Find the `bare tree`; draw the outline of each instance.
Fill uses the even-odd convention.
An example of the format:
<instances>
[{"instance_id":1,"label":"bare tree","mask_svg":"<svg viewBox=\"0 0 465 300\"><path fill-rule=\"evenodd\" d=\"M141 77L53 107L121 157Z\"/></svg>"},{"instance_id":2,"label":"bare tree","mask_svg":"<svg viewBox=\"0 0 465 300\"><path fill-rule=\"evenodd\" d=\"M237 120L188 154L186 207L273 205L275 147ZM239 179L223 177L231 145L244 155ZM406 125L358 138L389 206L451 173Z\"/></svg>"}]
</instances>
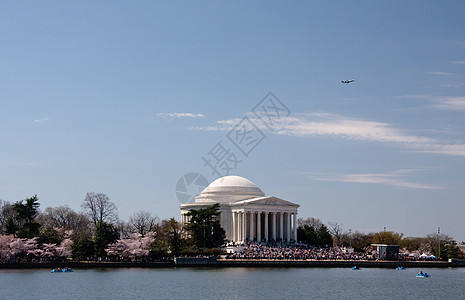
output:
<instances>
[{"instance_id":1,"label":"bare tree","mask_svg":"<svg viewBox=\"0 0 465 300\"><path fill-rule=\"evenodd\" d=\"M137 232L143 236L148 232L152 230L157 223L159 222L159 218L155 216L153 216L150 212L142 210L130 216L129 223L134 227Z\"/></svg>"},{"instance_id":2,"label":"bare tree","mask_svg":"<svg viewBox=\"0 0 465 300\"><path fill-rule=\"evenodd\" d=\"M133 226L131 226L131 224L122 220L118 220L116 223L116 227L120 235L120 238L123 239L128 239L133 232Z\"/></svg>"},{"instance_id":3,"label":"bare tree","mask_svg":"<svg viewBox=\"0 0 465 300\"><path fill-rule=\"evenodd\" d=\"M111 202L109 197L105 194L101 193L88 192L81 206L84 211L95 225L100 222L115 223L118 219L118 214L116 205L112 202Z\"/></svg>"},{"instance_id":4,"label":"bare tree","mask_svg":"<svg viewBox=\"0 0 465 300\"><path fill-rule=\"evenodd\" d=\"M440 242L441 243L450 243L454 241L453 238L445 234L444 234L433 233L429 234L424 238L420 247L420 251L430 253L435 253L438 251Z\"/></svg>"},{"instance_id":5,"label":"bare tree","mask_svg":"<svg viewBox=\"0 0 465 300\"><path fill-rule=\"evenodd\" d=\"M49 227L57 229L68 230L72 230L74 235L88 234L91 228L91 223L87 217L82 213L78 213L73 210L67 206L60 206L55 208L51 207L47 207L43 213L38 217L38 221L45 227Z\"/></svg>"},{"instance_id":6,"label":"bare tree","mask_svg":"<svg viewBox=\"0 0 465 300\"><path fill-rule=\"evenodd\" d=\"M330 232L333 237L334 244L337 245L341 245L342 241L342 235L343 233L342 228L342 224L339 223L334 221L335 222L332 221L328 222L328 228Z\"/></svg>"},{"instance_id":7,"label":"bare tree","mask_svg":"<svg viewBox=\"0 0 465 300\"><path fill-rule=\"evenodd\" d=\"M316 230L318 230L323 224L321 220L317 218L310 217L306 219L300 218L297 220L298 226L299 227L303 227L306 225L307 225L314 228Z\"/></svg>"},{"instance_id":8,"label":"bare tree","mask_svg":"<svg viewBox=\"0 0 465 300\"><path fill-rule=\"evenodd\" d=\"M13 209L13 205L10 202L3 200L0 199L0 234L3 232L4 228L4 227L10 218L13 218L14 220L15 212Z\"/></svg>"}]
</instances>

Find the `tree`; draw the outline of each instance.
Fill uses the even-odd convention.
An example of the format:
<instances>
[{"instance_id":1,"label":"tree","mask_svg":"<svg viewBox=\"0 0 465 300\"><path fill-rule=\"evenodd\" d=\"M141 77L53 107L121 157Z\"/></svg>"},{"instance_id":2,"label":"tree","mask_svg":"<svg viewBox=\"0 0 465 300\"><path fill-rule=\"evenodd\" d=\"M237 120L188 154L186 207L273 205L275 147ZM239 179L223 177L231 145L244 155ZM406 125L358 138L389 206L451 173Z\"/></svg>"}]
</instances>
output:
<instances>
[{"instance_id":1,"label":"tree","mask_svg":"<svg viewBox=\"0 0 465 300\"><path fill-rule=\"evenodd\" d=\"M95 252L94 246L94 242L92 240L85 236L78 238L74 240L72 245L71 247L71 251L73 258L74 259L78 261L84 260L89 258L93 256Z\"/></svg>"},{"instance_id":2,"label":"tree","mask_svg":"<svg viewBox=\"0 0 465 300\"><path fill-rule=\"evenodd\" d=\"M318 244L317 238L317 234L314 227L310 225L306 224L297 228L297 233L298 241L304 243L308 245L315 246Z\"/></svg>"},{"instance_id":3,"label":"tree","mask_svg":"<svg viewBox=\"0 0 465 300\"><path fill-rule=\"evenodd\" d=\"M142 238L147 232L151 231L154 227L159 221L158 217L152 215L150 212L142 210L130 216L129 221L129 222L134 228L136 232L142 235Z\"/></svg>"},{"instance_id":4,"label":"tree","mask_svg":"<svg viewBox=\"0 0 465 300\"><path fill-rule=\"evenodd\" d=\"M441 258L447 257L447 253L445 256L444 253L444 245L447 244L453 244L456 242L451 237L445 234L431 233L433 234L428 234L423 240L421 247L422 252L431 253L433 253L436 257Z\"/></svg>"},{"instance_id":5,"label":"tree","mask_svg":"<svg viewBox=\"0 0 465 300\"><path fill-rule=\"evenodd\" d=\"M403 233L395 233L391 231L380 231L382 232L375 233L372 239L372 243L375 244L400 245L401 245L403 236Z\"/></svg>"},{"instance_id":6,"label":"tree","mask_svg":"<svg viewBox=\"0 0 465 300\"><path fill-rule=\"evenodd\" d=\"M154 227L155 238L151 246L149 255L153 258L157 259L176 256L180 255L184 247L185 241L182 237L182 231L181 224L173 218L167 220L162 220L161 224L156 224L155 229Z\"/></svg>"},{"instance_id":7,"label":"tree","mask_svg":"<svg viewBox=\"0 0 465 300\"><path fill-rule=\"evenodd\" d=\"M37 219L44 227L48 227L60 230L61 232L68 231L72 231L71 238L76 238L84 235L90 238L92 235L91 227L91 223L87 217L84 214L76 212L67 206L60 206L56 207L47 207L43 213L41 213Z\"/></svg>"},{"instance_id":8,"label":"tree","mask_svg":"<svg viewBox=\"0 0 465 300\"><path fill-rule=\"evenodd\" d=\"M133 226L129 223L123 220L118 220L115 225L118 230L119 234L120 234L120 238L125 239L129 239L134 232L134 230Z\"/></svg>"},{"instance_id":9,"label":"tree","mask_svg":"<svg viewBox=\"0 0 465 300\"><path fill-rule=\"evenodd\" d=\"M126 259L130 258L133 260L143 259L149 255L150 247L154 239L154 233L150 232L144 237L137 233L132 233L128 238L120 239L115 243L109 245L107 249L107 256Z\"/></svg>"},{"instance_id":10,"label":"tree","mask_svg":"<svg viewBox=\"0 0 465 300\"><path fill-rule=\"evenodd\" d=\"M8 221L15 218L15 213L13 209L13 207L10 202L6 201L0 199L0 234L5 231L5 227Z\"/></svg>"},{"instance_id":11,"label":"tree","mask_svg":"<svg viewBox=\"0 0 465 300\"><path fill-rule=\"evenodd\" d=\"M300 218L298 218L297 223L298 227L303 227L306 225L307 225L314 228L316 230L318 230L321 226L323 224L321 220L317 218L310 217L306 219Z\"/></svg>"},{"instance_id":12,"label":"tree","mask_svg":"<svg viewBox=\"0 0 465 300\"><path fill-rule=\"evenodd\" d=\"M118 218L118 214L116 205L112 202L108 196L102 193L88 192L81 206L86 214L87 214L95 226L100 222L115 223Z\"/></svg>"},{"instance_id":13,"label":"tree","mask_svg":"<svg viewBox=\"0 0 465 300\"><path fill-rule=\"evenodd\" d=\"M420 251L421 246L424 238L420 237L407 237L403 239L401 244L401 248L403 248L410 252L416 251Z\"/></svg>"},{"instance_id":14,"label":"tree","mask_svg":"<svg viewBox=\"0 0 465 300\"><path fill-rule=\"evenodd\" d=\"M335 245L341 245L342 241L343 233L342 228L342 224L341 224L337 222L330 222L332 221L328 222L328 227L329 231L331 234L333 236Z\"/></svg>"},{"instance_id":15,"label":"tree","mask_svg":"<svg viewBox=\"0 0 465 300\"><path fill-rule=\"evenodd\" d=\"M351 244L354 249L355 252L365 252L371 245L374 234L375 233L361 233L357 231L356 232L351 234L350 238Z\"/></svg>"},{"instance_id":16,"label":"tree","mask_svg":"<svg viewBox=\"0 0 465 300\"><path fill-rule=\"evenodd\" d=\"M36 194L35 196L25 199L25 203L23 203L23 200L17 202L13 205L13 209L16 213L16 219L19 224L19 228L17 233L18 237L23 237L31 238L37 235L39 231L41 225L35 221L35 220L39 213L38 209L40 205L38 202L38 198Z\"/></svg>"},{"instance_id":17,"label":"tree","mask_svg":"<svg viewBox=\"0 0 465 300\"><path fill-rule=\"evenodd\" d=\"M19 226L16 224L15 219L16 218L10 217L7 221L5 225L4 226L4 233L8 235L12 234L10 235L16 236L16 232L19 230Z\"/></svg>"},{"instance_id":18,"label":"tree","mask_svg":"<svg viewBox=\"0 0 465 300\"><path fill-rule=\"evenodd\" d=\"M49 243L54 244L58 244L62 242L64 238L57 230L49 226L45 226L40 229L37 242L40 244Z\"/></svg>"},{"instance_id":19,"label":"tree","mask_svg":"<svg viewBox=\"0 0 465 300\"><path fill-rule=\"evenodd\" d=\"M116 227L112 224L104 222L99 221L95 227L94 242L95 252L98 257L105 257L106 255L105 249L109 244L114 243L120 238L119 233Z\"/></svg>"},{"instance_id":20,"label":"tree","mask_svg":"<svg viewBox=\"0 0 465 300\"><path fill-rule=\"evenodd\" d=\"M452 242L445 244L441 244L441 258L442 260L446 260L454 258L459 258L460 254L460 250L457 246L455 241L452 241Z\"/></svg>"},{"instance_id":21,"label":"tree","mask_svg":"<svg viewBox=\"0 0 465 300\"><path fill-rule=\"evenodd\" d=\"M318 228L317 235L317 245L321 247L328 247L333 245L333 240L331 235L327 227L326 227L323 223L319 229Z\"/></svg>"},{"instance_id":22,"label":"tree","mask_svg":"<svg viewBox=\"0 0 465 300\"><path fill-rule=\"evenodd\" d=\"M208 207L196 210L191 210L186 214L191 217L189 223L185 226L190 235L195 246L199 249L212 248L216 248L220 247L224 244L226 235L224 229L220 226L219 216L220 214L219 207L218 203Z\"/></svg>"}]
</instances>

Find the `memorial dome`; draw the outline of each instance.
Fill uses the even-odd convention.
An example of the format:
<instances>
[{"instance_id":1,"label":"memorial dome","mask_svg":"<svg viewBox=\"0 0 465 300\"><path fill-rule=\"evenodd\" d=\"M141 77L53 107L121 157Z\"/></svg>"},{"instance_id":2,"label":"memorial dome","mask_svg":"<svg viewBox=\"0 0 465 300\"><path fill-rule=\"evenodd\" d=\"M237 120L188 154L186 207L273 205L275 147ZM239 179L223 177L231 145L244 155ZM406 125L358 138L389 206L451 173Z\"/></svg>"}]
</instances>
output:
<instances>
[{"instance_id":1,"label":"memorial dome","mask_svg":"<svg viewBox=\"0 0 465 300\"><path fill-rule=\"evenodd\" d=\"M200 193L201 194L194 199L196 203L208 202L211 203L229 203L258 197L262 197L265 195L254 183L247 179L239 176L226 176L215 180Z\"/></svg>"}]
</instances>

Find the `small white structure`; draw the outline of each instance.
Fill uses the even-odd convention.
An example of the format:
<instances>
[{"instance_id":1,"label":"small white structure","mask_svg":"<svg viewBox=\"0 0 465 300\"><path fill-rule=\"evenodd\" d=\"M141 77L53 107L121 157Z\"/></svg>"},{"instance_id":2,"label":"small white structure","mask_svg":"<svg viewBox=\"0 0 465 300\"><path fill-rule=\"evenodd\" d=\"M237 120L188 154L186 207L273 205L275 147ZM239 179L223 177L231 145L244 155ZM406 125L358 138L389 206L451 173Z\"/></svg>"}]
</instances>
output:
<instances>
[{"instance_id":1,"label":"small white structure","mask_svg":"<svg viewBox=\"0 0 465 300\"><path fill-rule=\"evenodd\" d=\"M248 241L267 241L271 240L280 241L287 241L296 240L297 234L297 210L300 205L272 196L267 196L253 183L248 179L238 176L225 176L214 181L201 192L199 196L195 197L195 203L181 204L181 222L184 224L189 221L189 216L185 215L192 209L198 209L207 207L219 202L220 207L220 222L226 233L226 240L231 242L240 243Z\"/></svg>"}]
</instances>

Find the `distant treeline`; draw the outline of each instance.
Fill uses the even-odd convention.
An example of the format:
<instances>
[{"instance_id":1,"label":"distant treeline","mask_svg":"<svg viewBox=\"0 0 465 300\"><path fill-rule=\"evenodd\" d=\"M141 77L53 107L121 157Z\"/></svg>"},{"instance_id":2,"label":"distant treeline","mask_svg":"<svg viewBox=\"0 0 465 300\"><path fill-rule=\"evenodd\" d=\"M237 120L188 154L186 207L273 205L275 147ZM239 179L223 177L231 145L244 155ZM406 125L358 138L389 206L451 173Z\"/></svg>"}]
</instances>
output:
<instances>
[{"instance_id":1,"label":"distant treeline","mask_svg":"<svg viewBox=\"0 0 465 300\"><path fill-rule=\"evenodd\" d=\"M79 260L143 261L164 260L180 255L216 254L221 253L220 247L225 244L225 233L220 224L218 205L190 212L190 222L183 227L174 218L161 220L152 213L142 210L132 214L127 222L119 219L117 207L106 194L100 193L88 192L83 200L80 213L66 206L48 207L41 212L38 195L12 203L0 199L0 261L5 262L32 261L49 261L70 259ZM402 234L386 231L376 233L344 232L340 223L330 222L326 225L316 218L298 219L298 242L317 247L327 247L336 246L347 247L351 246L358 252L365 252L372 243L394 244L409 252L426 252L438 256L440 250L442 259L460 257L460 253L452 238L446 235L432 234L425 237L408 237L404 238Z\"/></svg>"}]
</instances>

